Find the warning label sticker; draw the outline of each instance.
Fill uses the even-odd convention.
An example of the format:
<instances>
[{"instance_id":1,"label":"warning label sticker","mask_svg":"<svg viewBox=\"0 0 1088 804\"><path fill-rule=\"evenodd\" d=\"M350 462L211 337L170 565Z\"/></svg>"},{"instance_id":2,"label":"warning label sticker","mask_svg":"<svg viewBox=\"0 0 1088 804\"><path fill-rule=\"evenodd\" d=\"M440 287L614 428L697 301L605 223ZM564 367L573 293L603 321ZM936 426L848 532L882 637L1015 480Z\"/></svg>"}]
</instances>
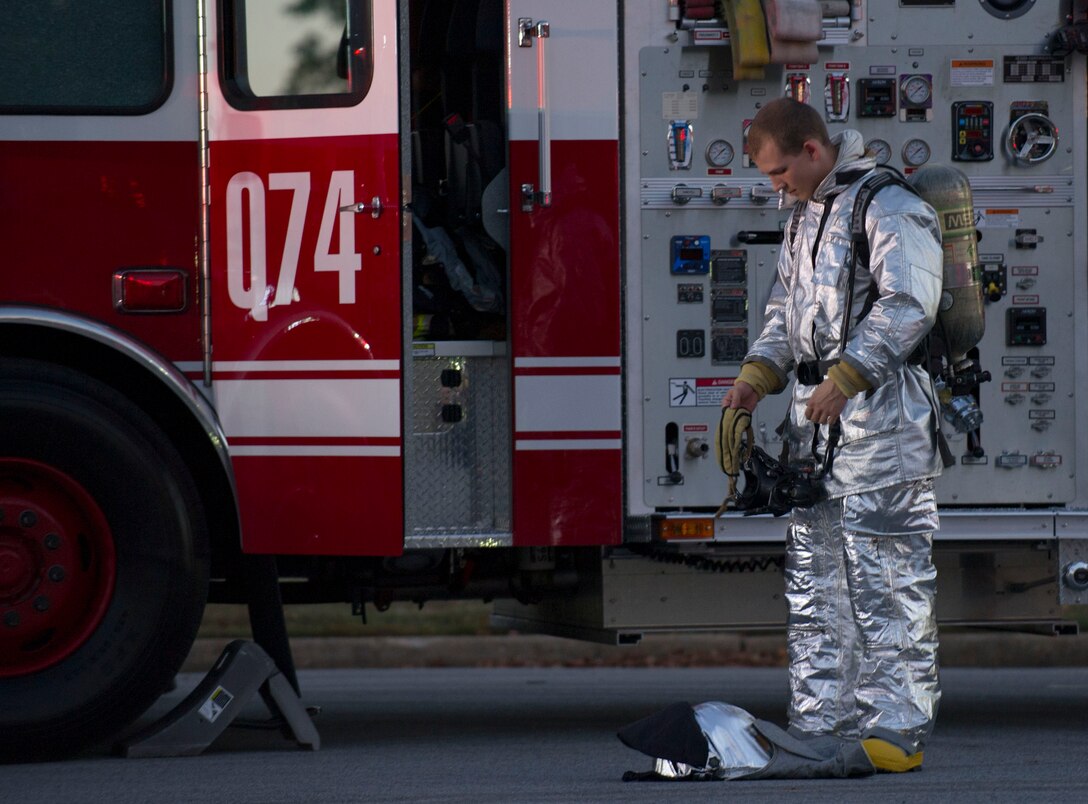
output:
<instances>
[{"instance_id":1,"label":"warning label sticker","mask_svg":"<svg viewBox=\"0 0 1088 804\"><path fill-rule=\"evenodd\" d=\"M950 69L950 85L963 87L972 86L994 86L994 80L995 64L993 59L952 59Z\"/></svg>"},{"instance_id":2,"label":"warning label sticker","mask_svg":"<svg viewBox=\"0 0 1088 804\"><path fill-rule=\"evenodd\" d=\"M716 378L669 378L669 407L719 407L726 392L734 385L735 377L720 377Z\"/></svg>"},{"instance_id":3,"label":"warning label sticker","mask_svg":"<svg viewBox=\"0 0 1088 804\"><path fill-rule=\"evenodd\" d=\"M218 685L213 692L200 707L198 711L200 716L209 722L214 722L222 713L233 700L234 696L222 687Z\"/></svg>"},{"instance_id":4,"label":"warning label sticker","mask_svg":"<svg viewBox=\"0 0 1088 804\"><path fill-rule=\"evenodd\" d=\"M1015 228L1020 226L1021 218L1019 209L975 209L975 224L977 228Z\"/></svg>"}]
</instances>

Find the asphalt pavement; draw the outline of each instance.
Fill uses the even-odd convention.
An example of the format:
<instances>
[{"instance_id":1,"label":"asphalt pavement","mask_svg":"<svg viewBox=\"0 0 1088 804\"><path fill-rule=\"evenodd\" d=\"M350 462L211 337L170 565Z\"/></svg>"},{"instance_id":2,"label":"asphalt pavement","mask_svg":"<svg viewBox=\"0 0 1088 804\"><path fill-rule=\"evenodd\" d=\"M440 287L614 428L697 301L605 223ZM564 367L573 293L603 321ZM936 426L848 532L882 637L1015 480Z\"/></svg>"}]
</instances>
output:
<instances>
[{"instance_id":1,"label":"asphalt pavement","mask_svg":"<svg viewBox=\"0 0 1088 804\"><path fill-rule=\"evenodd\" d=\"M752 635L728 634L647 635L637 646L617 646L538 635L514 634L489 636L292 638L292 649L298 669L433 667L769 667L785 666L786 654L784 633ZM1088 667L1088 634L1062 636L971 630L942 631L939 657L942 667ZM184 671L203 672L212 666L229 639L199 639L184 666Z\"/></svg>"},{"instance_id":2,"label":"asphalt pavement","mask_svg":"<svg viewBox=\"0 0 1088 804\"><path fill-rule=\"evenodd\" d=\"M773 723L783 721L788 694L784 667L645 668L500 667L304 670L299 674L305 703L322 709L314 721L322 739L319 752L301 750L278 731L229 728L199 757L121 760L99 750L64 762L0 766L0 800L124 804L183 802L246 804L333 804L359 802L510 804L554 802L647 804L736 801L969 803L1083 802L1088 779L1088 679L1081 668L978 669L949 667L942 675L943 696L936 728L921 771L851 779L686 783L624 783L625 770L649 770L653 760L620 744L616 729L676 702L727 701ZM189 674L142 719L149 723L182 698L199 678ZM245 705L245 717L268 717L258 695Z\"/></svg>"}]
</instances>

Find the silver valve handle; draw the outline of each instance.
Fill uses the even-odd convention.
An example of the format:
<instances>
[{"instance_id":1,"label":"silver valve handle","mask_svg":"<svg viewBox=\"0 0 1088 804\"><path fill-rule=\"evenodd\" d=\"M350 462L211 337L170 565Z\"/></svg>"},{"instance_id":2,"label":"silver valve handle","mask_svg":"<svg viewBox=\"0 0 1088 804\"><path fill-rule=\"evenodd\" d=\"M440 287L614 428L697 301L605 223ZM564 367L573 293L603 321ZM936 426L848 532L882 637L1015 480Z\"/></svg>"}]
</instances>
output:
<instances>
[{"instance_id":1,"label":"silver valve handle","mask_svg":"<svg viewBox=\"0 0 1088 804\"><path fill-rule=\"evenodd\" d=\"M1032 112L1021 116L1011 123L1006 143L1009 152L1016 161L1025 164L1037 164L1050 158L1056 151L1059 140L1057 127L1049 118L1040 113Z\"/></svg>"}]
</instances>

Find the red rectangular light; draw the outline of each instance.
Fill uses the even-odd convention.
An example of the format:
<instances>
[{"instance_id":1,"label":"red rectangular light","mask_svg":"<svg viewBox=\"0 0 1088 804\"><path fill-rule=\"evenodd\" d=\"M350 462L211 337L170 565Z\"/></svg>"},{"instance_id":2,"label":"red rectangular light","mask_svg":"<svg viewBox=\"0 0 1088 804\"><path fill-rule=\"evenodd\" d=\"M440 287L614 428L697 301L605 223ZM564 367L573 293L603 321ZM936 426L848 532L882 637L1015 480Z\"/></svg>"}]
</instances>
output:
<instances>
[{"instance_id":1,"label":"red rectangular light","mask_svg":"<svg viewBox=\"0 0 1088 804\"><path fill-rule=\"evenodd\" d=\"M113 296L115 309L124 313L172 313L185 311L187 304L187 273L179 269L147 269L128 269L115 273L113 277Z\"/></svg>"}]
</instances>

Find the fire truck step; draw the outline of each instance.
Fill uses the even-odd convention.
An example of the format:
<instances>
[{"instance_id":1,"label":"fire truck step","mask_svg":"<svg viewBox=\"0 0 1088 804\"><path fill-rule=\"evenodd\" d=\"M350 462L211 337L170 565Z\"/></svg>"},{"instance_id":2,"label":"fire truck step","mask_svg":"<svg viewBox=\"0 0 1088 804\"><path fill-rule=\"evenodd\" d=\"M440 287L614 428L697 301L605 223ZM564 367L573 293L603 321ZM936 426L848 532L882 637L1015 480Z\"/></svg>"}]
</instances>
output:
<instances>
[{"instance_id":1,"label":"fire truck step","mask_svg":"<svg viewBox=\"0 0 1088 804\"><path fill-rule=\"evenodd\" d=\"M281 728L285 734L288 730L299 746L311 750L320 749L320 738L307 710L288 681L265 651L255 643L244 640L236 640L228 644L213 667L193 691L164 717L144 730L118 744L116 750L121 756L135 758L184 756L200 755L230 725L253 725L252 721L235 721L246 705L258 692L274 717L263 725Z\"/></svg>"}]
</instances>

